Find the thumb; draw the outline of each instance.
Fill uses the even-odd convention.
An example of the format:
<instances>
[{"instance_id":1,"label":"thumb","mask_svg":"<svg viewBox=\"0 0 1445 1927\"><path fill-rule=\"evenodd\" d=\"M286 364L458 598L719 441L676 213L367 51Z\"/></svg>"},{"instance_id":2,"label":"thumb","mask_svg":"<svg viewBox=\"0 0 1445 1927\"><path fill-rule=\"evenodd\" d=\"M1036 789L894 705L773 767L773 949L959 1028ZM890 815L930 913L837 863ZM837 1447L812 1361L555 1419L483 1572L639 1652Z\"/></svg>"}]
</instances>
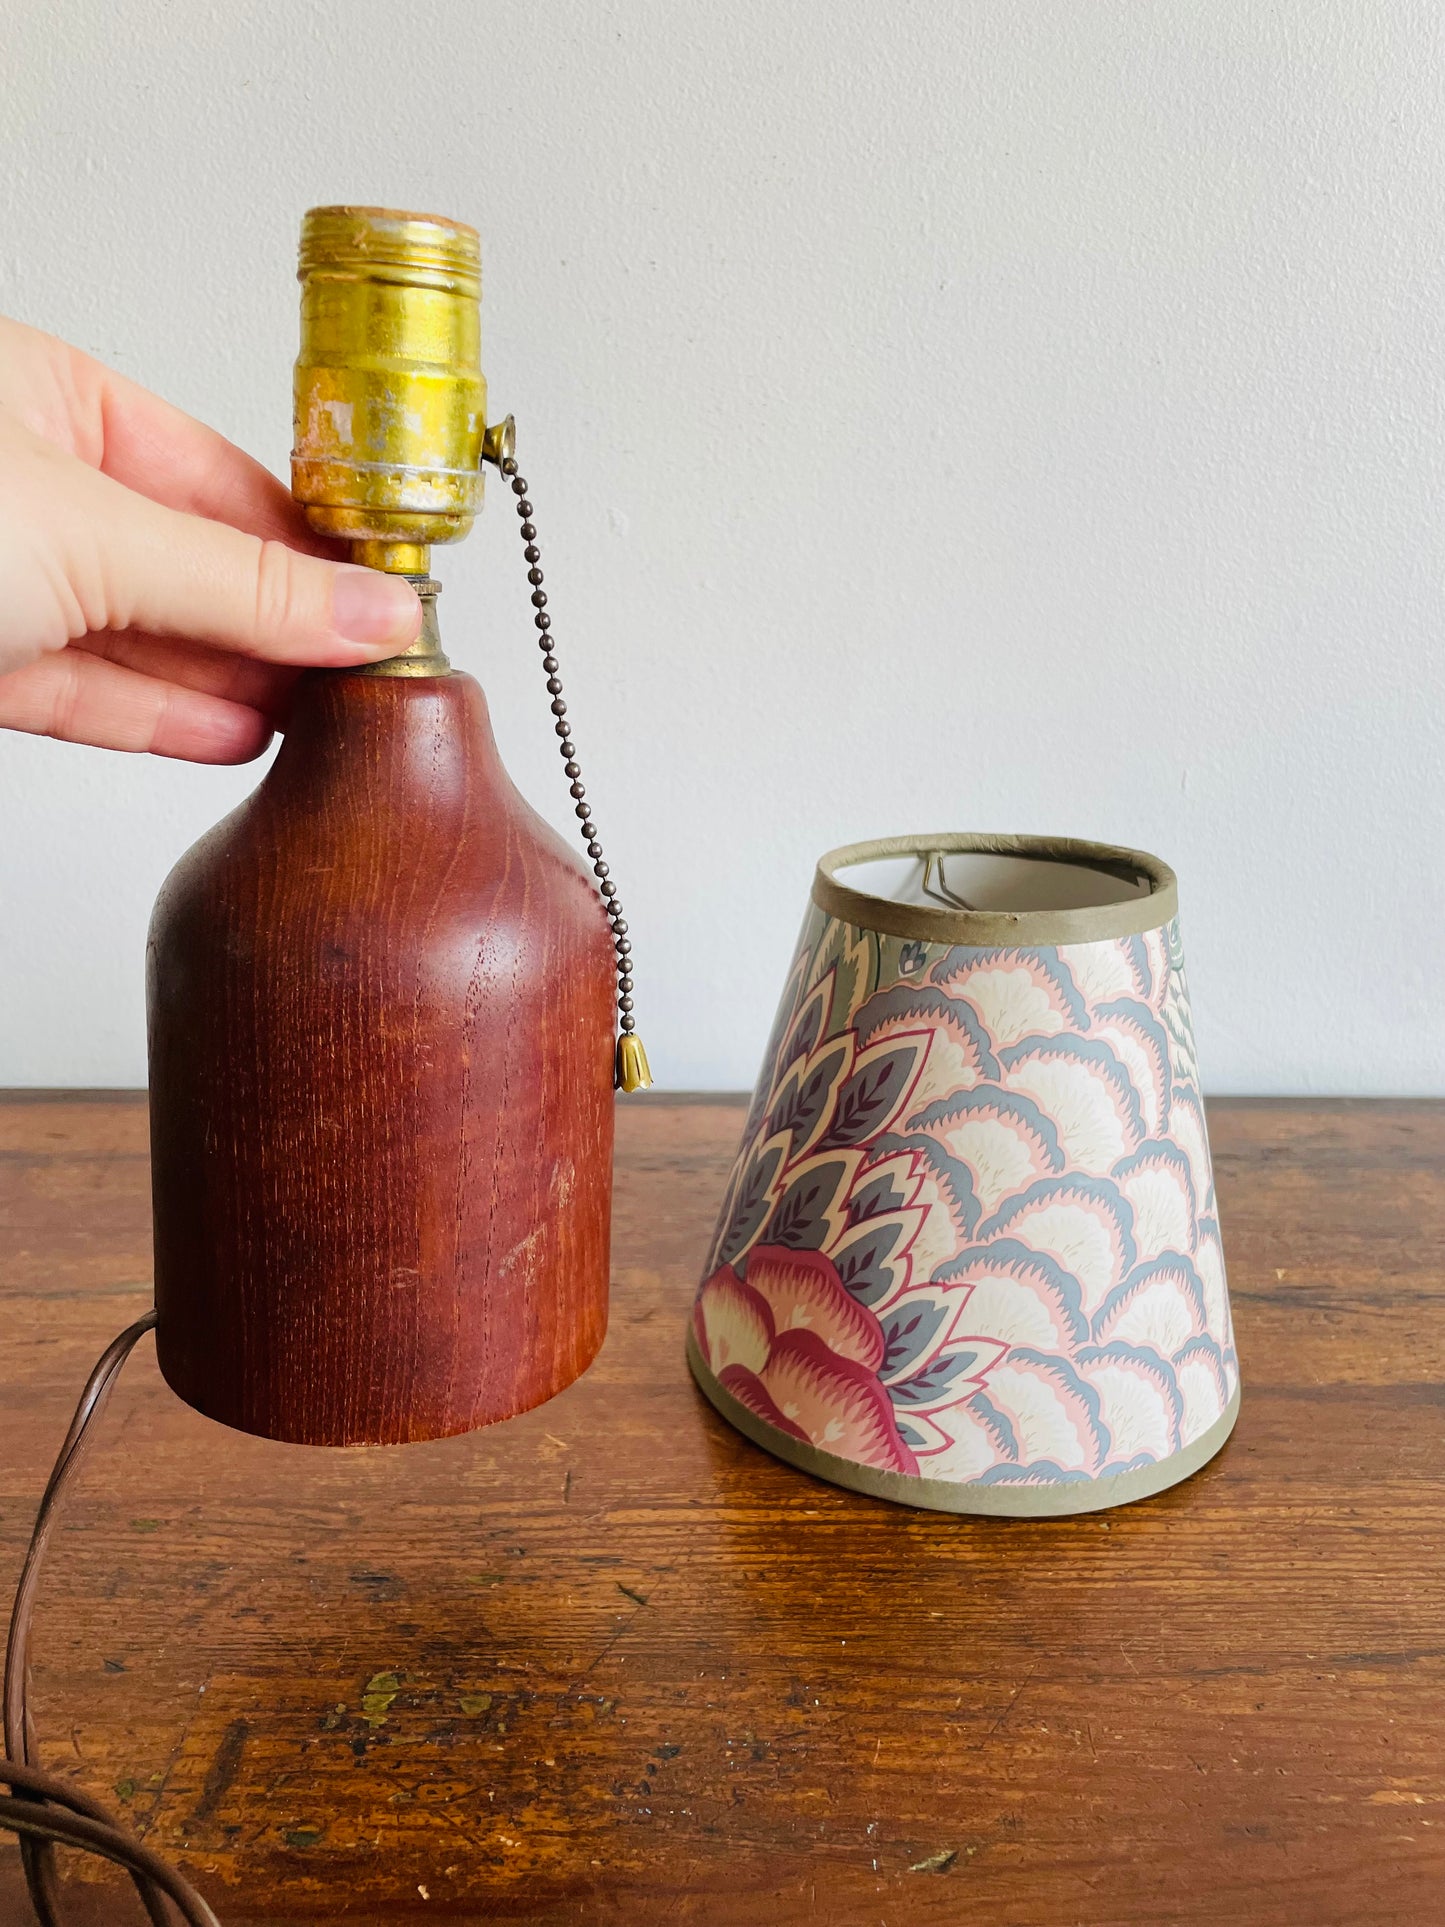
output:
<instances>
[{"instance_id":1,"label":"thumb","mask_svg":"<svg viewBox=\"0 0 1445 1927\"><path fill-rule=\"evenodd\" d=\"M68 582L88 630L134 630L206 643L250 656L296 665L345 666L399 653L414 641L422 624L419 597L404 578L311 556L225 525L162 506L76 461L66 478L65 502L51 529Z\"/></svg>"}]
</instances>

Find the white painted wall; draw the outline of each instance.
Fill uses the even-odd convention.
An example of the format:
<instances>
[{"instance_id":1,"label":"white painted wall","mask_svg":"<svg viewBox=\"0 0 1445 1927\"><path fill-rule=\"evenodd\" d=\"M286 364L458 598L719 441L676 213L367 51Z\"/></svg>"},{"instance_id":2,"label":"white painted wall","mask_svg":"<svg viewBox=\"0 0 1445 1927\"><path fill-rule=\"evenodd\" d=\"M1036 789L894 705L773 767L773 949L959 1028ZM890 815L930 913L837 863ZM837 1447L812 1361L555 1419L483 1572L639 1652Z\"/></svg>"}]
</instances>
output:
<instances>
[{"instance_id":1,"label":"white painted wall","mask_svg":"<svg viewBox=\"0 0 1445 1927\"><path fill-rule=\"evenodd\" d=\"M1152 847L1179 869L1205 1072L1216 1091L1445 1091L1445 782L1445 462L1445 62L1438 0L807 0L379 4L381 0L9 0L0 29L0 307L68 337L208 419L284 473L295 331L294 238L307 204L345 199L427 207L477 222L484 234L486 362L496 409L519 416L584 764L636 937L644 1034L666 1086L749 1084L819 850L867 834L943 826L1058 831ZM256 778L0 738L0 1084L130 1085L143 1080L142 948L150 901L173 858ZM476 538L442 560L447 648L488 686L505 755L526 792L561 825L569 821L532 646L512 518L497 497Z\"/></svg>"}]
</instances>

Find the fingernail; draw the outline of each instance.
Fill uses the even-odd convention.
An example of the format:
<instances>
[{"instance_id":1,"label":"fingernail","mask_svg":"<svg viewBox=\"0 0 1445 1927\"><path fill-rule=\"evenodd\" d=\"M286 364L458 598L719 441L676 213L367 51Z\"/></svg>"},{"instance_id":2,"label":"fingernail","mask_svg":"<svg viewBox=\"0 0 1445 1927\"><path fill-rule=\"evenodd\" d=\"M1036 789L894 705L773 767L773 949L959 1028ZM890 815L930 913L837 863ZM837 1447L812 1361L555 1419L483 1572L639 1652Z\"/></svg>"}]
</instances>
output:
<instances>
[{"instance_id":1,"label":"fingernail","mask_svg":"<svg viewBox=\"0 0 1445 1927\"><path fill-rule=\"evenodd\" d=\"M421 625L421 604L411 584L404 579L365 567L343 565L337 569L332 594L332 622L338 636L363 646L390 642L402 650L415 640Z\"/></svg>"}]
</instances>

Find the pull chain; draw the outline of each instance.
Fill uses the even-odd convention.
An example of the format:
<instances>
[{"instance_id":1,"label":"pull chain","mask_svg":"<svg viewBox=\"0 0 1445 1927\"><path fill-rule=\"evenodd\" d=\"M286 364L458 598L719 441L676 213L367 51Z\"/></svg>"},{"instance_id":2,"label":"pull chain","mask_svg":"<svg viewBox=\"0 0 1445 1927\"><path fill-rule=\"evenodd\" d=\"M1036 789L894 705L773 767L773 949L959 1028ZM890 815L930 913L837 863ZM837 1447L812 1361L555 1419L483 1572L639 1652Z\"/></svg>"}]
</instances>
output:
<instances>
[{"instance_id":1,"label":"pull chain","mask_svg":"<svg viewBox=\"0 0 1445 1927\"><path fill-rule=\"evenodd\" d=\"M535 529L526 481L518 472L516 460L507 454L498 464L516 498L534 614L560 750L582 836L605 906L614 944L618 992L619 1033L616 1045L614 1087L629 1093L652 1085L646 1052L637 1031L633 1009L630 938L620 899L603 854L597 827L588 804L562 692L558 661L555 655Z\"/></svg>"}]
</instances>

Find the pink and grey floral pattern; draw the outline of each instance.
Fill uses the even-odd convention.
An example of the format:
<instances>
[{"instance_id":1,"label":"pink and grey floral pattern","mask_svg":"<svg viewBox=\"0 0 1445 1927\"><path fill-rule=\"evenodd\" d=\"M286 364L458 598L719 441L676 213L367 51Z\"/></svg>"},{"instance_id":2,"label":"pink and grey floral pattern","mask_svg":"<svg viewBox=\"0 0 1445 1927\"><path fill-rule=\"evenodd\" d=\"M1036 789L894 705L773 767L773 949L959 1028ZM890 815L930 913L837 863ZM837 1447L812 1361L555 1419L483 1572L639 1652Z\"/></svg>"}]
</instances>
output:
<instances>
[{"instance_id":1,"label":"pink and grey floral pattern","mask_svg":"<svg viewBox=\"0 0 1445 1927\"><path fill-rule=\"evenodd\" d=\"M805 927L729 1186L693 1319L698 1349L719 1384L768 1427L861 1465L911 1476L986 1484L1086 1481L1154 1464L1186 1448L1221 1417L1239 1382L1177 925L1125 939L1049 949L985 950L906 942L838 923L814 908Z\"/></svg>"}]
</instances>

